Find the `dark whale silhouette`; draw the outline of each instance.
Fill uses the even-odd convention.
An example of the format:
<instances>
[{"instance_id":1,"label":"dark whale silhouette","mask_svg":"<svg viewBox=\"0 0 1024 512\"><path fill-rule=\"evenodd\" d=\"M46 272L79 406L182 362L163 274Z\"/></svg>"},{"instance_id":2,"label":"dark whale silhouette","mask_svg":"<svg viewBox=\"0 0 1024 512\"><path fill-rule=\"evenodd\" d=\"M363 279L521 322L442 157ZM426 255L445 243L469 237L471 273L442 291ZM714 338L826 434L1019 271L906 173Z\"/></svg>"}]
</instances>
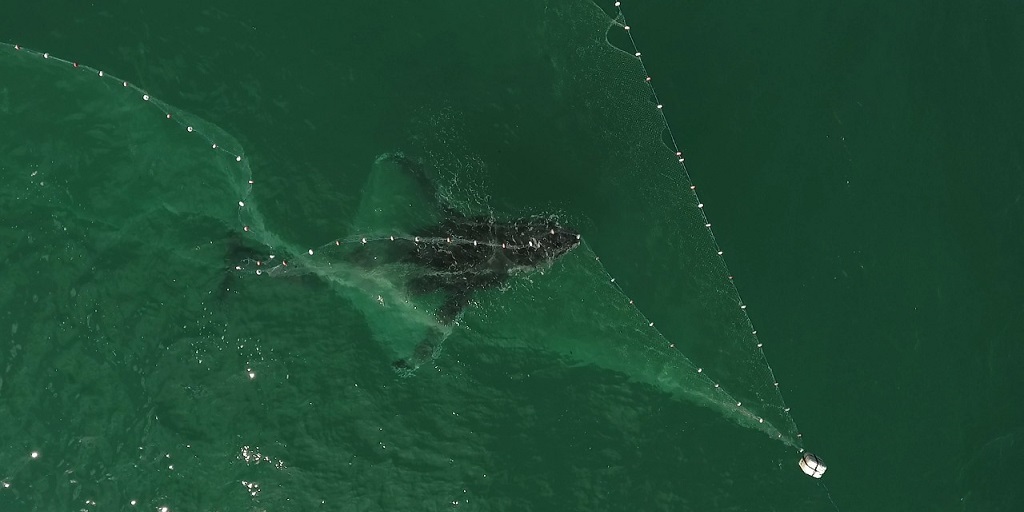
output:
<instances>
[{"instance_id":1,"label":"dark whale silhouette","mask_svg":"<svg viewBox=\"0 0 1024 512\"><path fill-rule=\"evenodd\" d=\"M441 322L451 323L464 308L475 291L504 284L514 272L549 266L560 257L579 245L581 235L550 218L534 216L504 221L489 217L466 217L455 215L445 219L442 223L421 232L418 238L432 240L432 243L414 242L410 251L404 256L404 260L427 268L430 272L415 279L409 285L413 292L429 292L443 290L448 297L437 315ZM460 241L453 244L449 240Z\"/></svg>"},{"instance_id":2,"label":"dark whale silhouette","mask_svg":"<svg viewBox=\"0 0 1024 512\"><path fill-rule=\"evenodd\" d=\"M442 201L436 182L428 176L421 164L399 153L379 156L363 193L360 211L353 225L361 242L334 243L306 255L291 253L289 260L292 264L271 275L326 278L342 288L357 306L376 316L376 302L366 307L366 297L377 297L381 306L407 301L398 298L402 292L436 323L422 341L401 336L392 344L405 347L398 355L412 348L412 355L395 362L395 368L411 370L432 359L454 324L478 291L504 285L514 274L549 267L559 258L580 245L580 235L573 229L563 226L555 216L534 215L505 218L494 215L466 215ZM240 269L240 263L266 261L272 249L241 234L233 233L226 237L227 253L225 258L230 268ZM233 293L240 275L229 271L222 282L222 294ZM390 302L377 295L377 286L393 286L396 291Z\"/></svg>"},{"instance_id":3,"label":"dark whale silhouette","mask_svg":"<svg viewBox=\"0 0 1024 512\"><path fill-rule=\"evenodd\" d=\"M446 298L435 314L440 323L449 324L455 321L477 291L502 285L516 273L547 267L580 244L580 234L571 228L563 226L555 217L538 215L505 219L490 215L467 216L442 203L439 208L443 215L441 222L414 231L412 240L390 245L398 250L391 253L390 259L415 264L425 271L406 285L412 294L443 292ZM432 196L437 197L435 186L420 164L402 155L392 155L391 159ZM421 360L435 351L429 340L419 346L411 358ZM398 360L394 365L400 369L419 365L408 360Z\"/></svg>"},{"instance_id":4,"label":"dark whale silhouette","mask_svg":"<svg viewBox=\"0 0 1024 512\"><path fill-rule=\"evenodd\" d=\"M438 319L445 324L451 323L465 307L475 291L502 285L513 273L551 265L555 260L579 245L581 236L575 230L562 226L555 217L538 215L506 219L501 219L491 215L466 216L446 204L438 204L443 217L439 223L413 230L413 240L391 245L398 248L387 258L414 264L424 268L425 273L408 283L409 291L421 294L442 290L447 297L437 314ZM402 154L392 154L387 157L431 197L438 198L437 188L420 163Z\"/></svg>"}]
</instances>

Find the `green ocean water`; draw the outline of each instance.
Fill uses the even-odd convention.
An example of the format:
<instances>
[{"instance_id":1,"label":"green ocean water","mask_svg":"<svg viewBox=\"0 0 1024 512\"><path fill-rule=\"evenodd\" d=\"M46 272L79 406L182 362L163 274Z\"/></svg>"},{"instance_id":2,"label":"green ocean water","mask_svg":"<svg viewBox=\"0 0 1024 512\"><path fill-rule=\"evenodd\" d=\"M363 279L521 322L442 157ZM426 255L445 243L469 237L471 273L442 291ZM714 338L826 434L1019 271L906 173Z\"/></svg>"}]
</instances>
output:
<instances>
[{"instance_id":1,"label":"green ocean water","mask_svg":"<svg viewBox=\"0 0 1024 512\"><path fill-rule=\"evenodd\" d=\"M627 2L623 9L727 262L759 338L738 334L746 325L679 169L658 135L660 115L646 96L638 61L589 38L607 26L613 45L626 43L610 5L542 1L508 4L487 2L254 5L238 2L28 4L6 9L0 39L110 72L164 103L142 104L134 90L6 47L0 55L1 173L0 470L2 510L441 510L834 510L825 490L796 469L797 451L736 418L717 396L679 399L673 388L699 389L707 383L675 371L653 386L644 363L696 364L786 432L768 371L751 342L761 342L806 447L830 464L824 480L839 510L1017 510L1021 505L1021 349L1024 95L1022 8L1010 2L924 4ZM588 245L502 292L483 294L432 365L410 377L397 376L381 323L398 319L355 308L334 270L259 280L225 271L246 257L238 244L272 241L237 229L256 220L286 254L351 234L379 155L402 150L440 172L459 207L503 214L556 213L579 228ZM649 335L604 279L607 270L665 336ZM650 348L665 339L681 348L673 353Z\"/></svg>"}]
</instances>

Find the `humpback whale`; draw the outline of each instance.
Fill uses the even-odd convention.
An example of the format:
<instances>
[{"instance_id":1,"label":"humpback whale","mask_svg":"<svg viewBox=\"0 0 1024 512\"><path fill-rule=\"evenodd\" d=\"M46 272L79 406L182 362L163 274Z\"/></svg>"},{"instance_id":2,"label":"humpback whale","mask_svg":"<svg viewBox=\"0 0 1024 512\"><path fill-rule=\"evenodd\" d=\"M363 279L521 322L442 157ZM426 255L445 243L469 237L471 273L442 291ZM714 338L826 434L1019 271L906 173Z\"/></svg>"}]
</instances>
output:
<instances>
[{"instance_id":1,"label":"humpback whale","mask_svg":"<svg viewBox=\"0 0 1024 512\"><path fill-rule=\"evenodd\" d=\"M431 243L414 242L405 260L429 269L428 273L413 280L410 284L413 292L444 291L447 295L446 301L438 312L438 318L445 323L450 323L466 305L474 291L503 284L515 273L547 266L580 244L580 235L573 230L562 226L555 220L539 216L502 220L484 216L468 217L457 215L447 218L441 223L421 232L420 239L435 240ZM464 241L454 246L448 240Z\"/></svg>"},{"instance_id":2,"label":"humpback whale","mask_svg":"<svg viewBox=\"0 0 1024 512\"><path fill-rule=\"evenodd\" d=\"M438 182L430 177L420 163L398 152L378 156L362 192L359 208L353 220L353 234L343 243L339 240L309 251L289 250L281 239L264 240L265 248L273 247L288 254L287 265L255 270L266 275L316 275L349 299L395 356L394 367L405 374L433 359L476 293L503 286L516 275L546 268L581 244L580 234L552 215L501 216L494 214L466 214L443 198ZM228 239L228 260L258 262L255 249L236 236Z\"/></svg>"},{"instance_id":3,"label":"humpback whale","mask_svg":"<svg viewBox=\"0 0 1024 512\"><path fill-rule=\"evenodd\" d=\"M378 159L378 166L386 161L421 188L421 192L434 199L441 218L436 222L413 230L412 236L392 242L384 256L379 253L374 256L374 265L396 262L414 265L422 270L406 283L407 291L414 296L435 293L443 294L443 301L434 314L443 326L452 324L469 303L476 292L503 285L515 274L548 267L580 244L580 233L564 225L554 216L534 215L504 219L493 215L465 215L441 200L435 182L428 177L419 163L401 154L389 154ZM395 361L395 368L406 369L416 367L436 351L436 343L428 339L417 346L412 357Z\"/></svg>"},{"instance_id":4,"label":"humpback whale","mask_svg":"<svg viewBox=\"0 0 1024 512\"><path fill-rule=\"evenodd\" d=\"M440 214L440 221L413 229L410 237L394 241L382 257L379 251L374 256L374 265L402 262L422 267L423 271L406 285L414 295L439 291L445 294L444 304L437 310L437 319L444 324L452 323L468 303L475 291L502 285L515 273L546 267L580 244L580 234L571 228L564 226L553 216L534 215L504 219L491 215L465 215L441 200L436 182L427 176L422 165L402 154L388 154L378 158L377 169L387 169L386 163L392 163L391 170L405 175L392 178L412 180L422 193L437 203L434 207ZM398 193L391 198L398 204L403 200Z\"/></svg>"}]
</instances>

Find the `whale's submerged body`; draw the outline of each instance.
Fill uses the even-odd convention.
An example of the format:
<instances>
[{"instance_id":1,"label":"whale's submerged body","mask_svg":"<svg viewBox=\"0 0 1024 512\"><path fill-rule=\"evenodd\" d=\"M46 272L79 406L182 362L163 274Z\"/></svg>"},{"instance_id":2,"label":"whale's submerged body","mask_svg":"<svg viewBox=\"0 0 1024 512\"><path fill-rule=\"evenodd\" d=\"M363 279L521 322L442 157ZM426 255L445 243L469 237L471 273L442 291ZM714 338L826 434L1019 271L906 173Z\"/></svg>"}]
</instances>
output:
<instances>
[{"instance_id":1,"label":"whale's submerged body","mask_svg":"<svg viewBox=\"0 0 1024 512\"><path fill-rule=\"evenodd\" d=\"M377 158L364 188L354 223L355 234L346 239L307 252L291 251L287 264L263 272L272 275L314 274L328 283L360 310L378 339L397 357L393 365L405 374L432 360L476 294L504 286L515 276L549 268L559 259L581 244L579 233L562 225L556 216L533 215L504 218L491 214L465 214L441 197L437 183L428 177L421 164L401 154L386 154ZM255 259L260 251L251 249L236 237L230 242L228 260ZM267 246L284 246L281 240L264 241Z\"/></svg>"},{"instance_id":2,"label":"whale's submerged body","mask_svg":"<svg viewBox=\"0 0 1024 512\"><path fill-rule=\"evenodd\" d=\"M549 266L560 257L579 245L580 234L561 226L553 220L537 216L504 221L482 216L469 218L457 215L446 219L441 223L421 232L419 239L433 240L433 243L414 242L404 259L430 271L413 280L411 286L414 292L445 291L446 299L438 314L439 319L446 323L453 321L463 309L475 291L503 284L515 273Z\"/></svg>"},{"instance_id":3,"label":"whale's submerged body","mask_svg":"<svg viewBox=\"0 0 1024 512\"><path fill-rule=\"evenodd\" d=\"M381 182L390 181L391 187L400 187L402 192L389 194L385 199L412 208L418 202L408 200L410 196L418 198L420 213L410 212L406 220L437 219L431 223L410 229L412 234L393 239L389 236L386 244L361 244L353 258L358 261L372 261L373 266L396 265L414 268L403 285L410 297L433 296L440 303L433 312L442 329L456 321L476 293L503 285L516 274L546 268L580 244L580 234L563 225L553 216L535 215L505 219L490 215L465 215L441 200L434 182L427 177L421 165L405 156L392 154L378 158L364 197L363 215L381 221ZM429 336L413 349L413 355L394 362L396 367L402 369L416 368L436 353L439 341ZM392 220L384 222L392 229L408 229Z\"/></svg>"}]
</instances>

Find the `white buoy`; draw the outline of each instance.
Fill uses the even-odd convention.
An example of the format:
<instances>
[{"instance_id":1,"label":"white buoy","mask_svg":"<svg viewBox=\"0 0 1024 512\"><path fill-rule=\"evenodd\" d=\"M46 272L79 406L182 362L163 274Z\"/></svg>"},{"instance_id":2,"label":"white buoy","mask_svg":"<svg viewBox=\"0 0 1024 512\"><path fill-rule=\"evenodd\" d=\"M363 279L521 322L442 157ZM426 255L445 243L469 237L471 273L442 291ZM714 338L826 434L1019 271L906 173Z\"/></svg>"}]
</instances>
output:
<instances>
[{"instance_id":1,"label":"white buoy","mask_svg":"<svg viewBox=\"0 0 1024 512\"><path fill-rule=\"evenodd\" d=\"M815 455L809 452L805 452L799 462L799 466L804 473L814 478L821 478L825 472L827 468L823 461Z\"/></svg>"}]
</instances>

